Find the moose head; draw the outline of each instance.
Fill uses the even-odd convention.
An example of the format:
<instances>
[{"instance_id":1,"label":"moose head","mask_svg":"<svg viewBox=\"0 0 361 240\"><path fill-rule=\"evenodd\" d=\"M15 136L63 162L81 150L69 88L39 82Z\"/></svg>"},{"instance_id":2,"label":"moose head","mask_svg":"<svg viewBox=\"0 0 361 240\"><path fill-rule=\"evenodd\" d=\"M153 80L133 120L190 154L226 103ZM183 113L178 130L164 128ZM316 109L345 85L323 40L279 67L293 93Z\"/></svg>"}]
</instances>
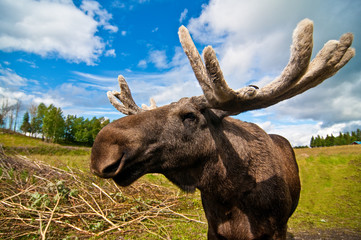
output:
<instances>
[{"instance_id":1,"label":"moose head","mask_svg":"<svg viewBox=\"0 0 361 240\"><path fill-rule=\"evenodd\" d=\"M298 168L293 150L288 141L281 136L268 134L254 124L227 117L251 110L265 108L302 93L332 76L354 56L355 50L350 48L353 38L351 33L344 34L339 41L329 41L310 63L313 45L313 23L307 18L299 23L293 34L290 59L280 76L262 88L250 86L236 90L230 89L224 78L214 50L209 46L204 49L204 64L186 28L182 26L179 30L180 41L204 94L188 98L182 98L177 102L157 108L153 100L150 107L138 107L134 100L123 76L118 77L121 92L113 91L108 93L108 97L115 108L127 116L113 122L102 129L96 138L91 152L91 170L101 178L111 178L121 186L128 186L146 173L162 173L171 181L182 189L191 192L198 188L201 193L202 202L208 222L208 239L286 239L287 221L297 207L300 191Z\"/></svg>"}]
</instances>

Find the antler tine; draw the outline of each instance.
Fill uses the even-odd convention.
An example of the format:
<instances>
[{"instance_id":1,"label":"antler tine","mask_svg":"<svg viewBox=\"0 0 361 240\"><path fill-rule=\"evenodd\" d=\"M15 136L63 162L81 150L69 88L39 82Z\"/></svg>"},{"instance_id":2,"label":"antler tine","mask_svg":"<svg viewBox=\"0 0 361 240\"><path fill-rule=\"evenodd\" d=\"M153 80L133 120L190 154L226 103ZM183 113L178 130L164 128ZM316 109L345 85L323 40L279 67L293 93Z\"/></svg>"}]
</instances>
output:
<instances>
[{"instance_id":1,"label":"antler tine","mask_svg":"<svg viewBox=\"0 0 361 240\"><path fill-rule=\"evenodd\" d=\"M253 109L262 108L273 105L283 100L288 99L304 92L318 85L328 78L336 74L338 70L342 68L355 54L355 49L349 47L352 45L353 36L351 33L347 33L342 35L339 41L333 40L328 41L316 56L311 62L308 67L307 71L295 85L282 94L274 98L267 102L260 102Z\"/></svg>"},{"instance_id":2,"label":"antler tine","mask_svg":"<svg viewBox=\"0 0 361 240\"><path fill-rule=\"evenodd\" d=\"M212 84L212 88L214 96L213 101L207 99L212 106L222 105L227 102L235 98L237 94L234 90L230 88L225 80L217 58L214 49L210 46L208 46L204 49L203 54L204 58L207 72L210 79L210 83Z\"/></svg>"},{"instance_id":3,"label":"antler tine","mask_svg":"<svg viewBox=\"0 0 361 240\"><path fill-rule=\"evenodd\" d=\"M355 54L355 50L350 48L353 38L351 33L343 35L339 41L329 41L317 55L314 60L310 63L313 45L313 22L308 19L303 19L297 26L293 34L293 42L291 48L291 55L287 65L279 77L261 89L257 89L253 87L245 87L235 91L228 86L225 80L215 53L212 47L208 46L204 50L205 68L185 26L180 28L179 34L182 45L191 63L192 67L204 93L204 96L210 106L227 112L227 115L238 114L245 111L267 107L299 94L319 84L324 80L332 76L350 60Z\"/></svg>"},{"instance_id":4,"label":"antler tine","mask_svg":"<svg viewBox=\"0 0 361 240\"><path fill-rule=\"evenodd\" d=\"M224 79L214 50L210 47L205 48L204 54L207 70L211 78L211 82L214 84L214 88L220 90L214 92L220 97L217 99L222 99L222 103L217 103L225 110L231 111L234 114L253 109L254 105L258 105L265 101L269 102L271 99L281 95L292 87L300 79L307 69L312 52L313 41L312 39L313 25L312 21L305 19L299 23L293 34L293 43L291 47L291 54L289 62L279 77L262 89L257 89L253 87L245 87L235 91L229 88Z\"/></svg>"},{"instance_id":5,"label":"antler tine","mask_svg":"<svg viewBox=\"0 0 361 240\"><path fill-rule=\"evenodd\" d=\"M288 90L294 85L295 85L302 76L306 71L311 57L313 45L313 22L308 19L303 19L298 25L294 31L293 36L293 42L291 46L291 55L289 61L287 65L279 77L261 89L258 94L258 98L267 98L278 96L282 94Z\"/></svg>"},{"instance_id":6,"label":"antler tine","mask_svg":"<svg viewBox=\"0 0 361 240\"><path fill-rule=\"evenodd\" d=\"M203 63L200 55L194 44L187 28L183 26L182 25L179 29L178 33L180 41L184 51L186 54L189 60L194 73L204 93L204 94L208 101L212 101L213 99L212 89L213 89L209 79L207 71Z\"/></svg>"},{"instance_id":7,"label":"antler tine","mask_svg":"<svg viewBox=\"0 0 361 240\"><path fill-rule=\"evenodd\" d=\"M205 99L207 100L207 104L215 108L220 107L224 107L223 103L229 101L235 97L235 93L227 84L223 77L223 74L221 70L215 53L211 46L206 47L203 52L204 57L206 65L203 64L201 57L193 42L191 37L187 28L183 26L181 26L178 33L182 47L187 56L189 60L194 73L203 91Z\"/></svg>"},{"instance_id":8,"label":"antler tine","mask_svg":"<svg viewBox=\"0 0 361 240\"><path fill-rule=\"evenodd\" d=\"M121 90L121 92L113 91L108 91L107 94L111 104L119 111L126 115L133 115L138 113L144 111L144 110L138 107L134 101L132 97L131 92L125 79L122 75L119 75L118 78L119 85ZM121 103L117 100L118 98L121 102Z\"/></svg>"},{"instance_id":9,"label":"antler tine","mask_svg":"<svg viewBox=\"0 0 361 240\"><path fill-rule=\"evenodd\" d=\"M333 40L328 41L321 50L312 61L307 72L297 84L294 88L298 89L297 94L301 93L305 91L310 88L314 87L321 83L326 79L334 75L355 55L355 49L350 47L352 43L353 39L353 35L351 33L347 33L342 35L339 41Z\"/></svg>"},{"instance_id":10,"label":"antler tine","mask_svg":"<svg viewBox=\"0 0 361 240\"><path fill-rule=\"evenodd\" d=\"M147 104L142 104L142 109L147 110L151 110L157 108L155 100L152 98L150 98L150 106L145 105Z\"/></svg>"}]
</instances>

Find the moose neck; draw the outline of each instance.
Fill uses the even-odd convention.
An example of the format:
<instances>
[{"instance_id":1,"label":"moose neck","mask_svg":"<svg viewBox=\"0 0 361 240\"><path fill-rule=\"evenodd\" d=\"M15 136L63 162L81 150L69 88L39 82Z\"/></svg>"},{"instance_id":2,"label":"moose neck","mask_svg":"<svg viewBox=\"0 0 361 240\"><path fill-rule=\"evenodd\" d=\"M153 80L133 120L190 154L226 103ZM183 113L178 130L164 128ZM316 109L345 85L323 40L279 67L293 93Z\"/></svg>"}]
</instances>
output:
<instances>
[{"instance_id":1,"label":"moose neck","mask_svg":"<svg viewBox=\"0 0 361 240\"><path fill-rule=\"evenodd\" d=\"M207 121L214 121L208 125L210 134L212 139L212 144L211 151L197 160L195 165L184 168L175 169L163 173L167 178L178 186L183 190L189 192L193 192L197 188L201 191L202 195L213 196L217 198L222 204L237 193L248 191L255 184L255 180L249 174L249 155L247 143L252 144L253 138L245 127L249 128L249 124L230 118L226 118L216 123L214 117L210 118L207 115ZM231 137L229 134L234 132L235 127L241 136ZM231 183L235 181L240 183L236 185ZM238 186L242 186L242 189L237 189Z\"/></svg>"}]
</instances>

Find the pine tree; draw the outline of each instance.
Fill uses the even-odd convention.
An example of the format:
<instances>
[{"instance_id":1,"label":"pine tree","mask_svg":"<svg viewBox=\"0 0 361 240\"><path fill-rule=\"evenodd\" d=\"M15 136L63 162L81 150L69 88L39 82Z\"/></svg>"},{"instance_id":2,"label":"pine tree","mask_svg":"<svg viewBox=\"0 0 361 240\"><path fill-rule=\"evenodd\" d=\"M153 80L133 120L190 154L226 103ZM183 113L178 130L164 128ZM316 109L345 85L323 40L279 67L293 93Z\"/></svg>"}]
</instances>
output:
<instances>
[{"instance_id":1,"label":"pine tree","mask_svg":"<svg viewBox=\"0 0 361 240\"><path fill-rule=\"evenodd\" d=\"M311 148L315 147L315 140L313 136L312 137L310 141L310 146Z\"/></svg>"},{"instance_id":2,"label":"pine tree","mask_svg":"<svg viewBox=\"0 0 361 240\"><path fill-rule=\"evenodd\" d=\"M31 131L31 127L29 122L30 118L28 111L27 113L26 111L23 117L23 121L21 127L20 126L21 131L25 133L26 135L26 133Z\"/></svg>"}]
</instances>

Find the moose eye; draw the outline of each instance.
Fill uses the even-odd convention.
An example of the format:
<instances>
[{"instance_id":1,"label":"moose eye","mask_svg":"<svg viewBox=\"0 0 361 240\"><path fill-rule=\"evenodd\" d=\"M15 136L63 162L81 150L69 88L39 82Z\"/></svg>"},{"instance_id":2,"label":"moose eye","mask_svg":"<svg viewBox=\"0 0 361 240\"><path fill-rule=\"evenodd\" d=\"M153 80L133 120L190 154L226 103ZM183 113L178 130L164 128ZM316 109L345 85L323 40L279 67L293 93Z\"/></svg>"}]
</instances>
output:
<instances>
[{"instance_id":1,"label":"moose eye","mask_svg":"<svg viewBox=\"0 0 361 240\"><path fill-rule=\"evenodd\" d=\"M186 121L195 121L197 118L195 114L193 113L187 113L182 116L182 120L183 122Z\"/></svg>"}]
</instances>

